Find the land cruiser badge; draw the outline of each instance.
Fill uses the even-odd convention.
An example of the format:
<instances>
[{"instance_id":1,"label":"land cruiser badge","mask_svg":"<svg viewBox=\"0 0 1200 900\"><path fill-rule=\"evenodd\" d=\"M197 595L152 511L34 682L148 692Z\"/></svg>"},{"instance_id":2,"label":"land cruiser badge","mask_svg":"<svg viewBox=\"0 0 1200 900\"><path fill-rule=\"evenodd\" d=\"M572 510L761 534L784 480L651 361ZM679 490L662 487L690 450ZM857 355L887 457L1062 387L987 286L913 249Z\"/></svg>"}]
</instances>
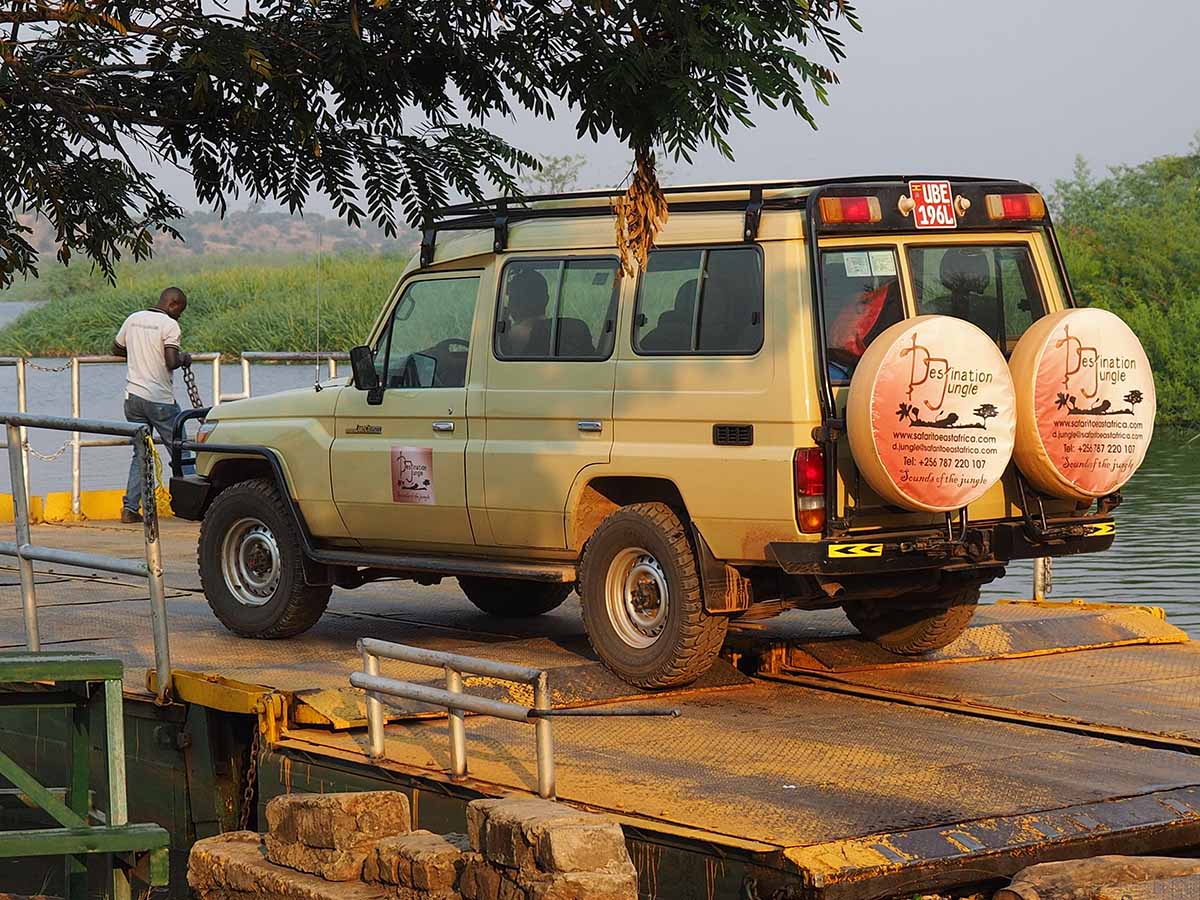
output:
<instances>
[{"instance_id":1,"label":"land cruiser badge","mask_svg":"<svg viewBox=\"0 0 1200 900\"><path fill-rule=\"evenodd\" d=\"M434 494L432 449L419 447L391 447L391 472L393 501L399 503L422 504L434 504Z\"/></svg>"}]
</instances>

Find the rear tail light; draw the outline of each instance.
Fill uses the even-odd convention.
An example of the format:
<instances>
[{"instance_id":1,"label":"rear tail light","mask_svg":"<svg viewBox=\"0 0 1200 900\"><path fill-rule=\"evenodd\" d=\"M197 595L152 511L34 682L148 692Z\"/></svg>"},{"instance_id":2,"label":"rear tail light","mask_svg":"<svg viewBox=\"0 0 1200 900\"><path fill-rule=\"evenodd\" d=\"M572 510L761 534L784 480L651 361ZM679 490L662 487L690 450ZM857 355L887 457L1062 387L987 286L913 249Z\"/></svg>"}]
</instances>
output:
<instances>
[{"instance_id":1,"label":"rear tail light","mask_svg":"<svg viewBox=\"0 0 1200 900\"><path fill-rule=\"evenodd\" d=\"M825 457L822 448L797 448L794 457L797 521L802 533L821 533L825 523Z\"/></svg>"},{"instance_id":2,"label":"rear tail light","mask_svg":"<svg viewBox=\"0 0 1200 900\"><path fill-rule=\"evenodd\" d=\"M819 203L821 218L824 224L866 224L880 222L882 217L880 204L878 198L873 196L854 196L852 197L821 197Z\"/></svg>"},{"instance_id":3,"label":"rear tail light","mask_svg":"<svg viewBox=\"0 0 1200 900\"><path fill-rule=\"evenodd\" d=\"M985 196L985 203L989 219L996 220L1031 219L1036 220L1046 218L1046 208L1044 199L1037 193L1014 193L1010 194L989 194Z\"/></svg>"}]
</instances>

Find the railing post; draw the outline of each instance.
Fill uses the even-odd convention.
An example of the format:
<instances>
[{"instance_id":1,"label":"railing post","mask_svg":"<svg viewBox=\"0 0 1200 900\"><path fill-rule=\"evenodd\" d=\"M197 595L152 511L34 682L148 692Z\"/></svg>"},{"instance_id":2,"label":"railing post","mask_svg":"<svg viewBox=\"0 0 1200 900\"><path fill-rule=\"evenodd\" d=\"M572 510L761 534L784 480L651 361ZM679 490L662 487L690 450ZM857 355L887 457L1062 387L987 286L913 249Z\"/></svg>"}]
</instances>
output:
<instances>
[{"instance_id":1,"label":"railing post","mask_svg":"<svg viewBox=\"0 0 1200 900\"><path fill-rule=\"evenodd\" d=\"M73 431L71 438L72 478L71 509L73 515L77 517L81 515L81 436L79 431ZM71 407L71 417L77 419L81 418L80 385L80 365L78 357L73 356L70 361Z\"/></svg>"},{"instance_id":2,"label":"railing post","mask_svg":"<svg viewBox=\"0 0 1200 900\"><path fill-rule=\"evenodd\" d=\"M554 799L556 795L554 752L551 719L547 716L539 716L535 723L538 790L540 796L547 799ZM538 675L534 688L534 708L540 710L551 710L551 701L547 672L543 671Z\"/></svg>"},{"instance_id":3,"label":"railing post","mask_svg":"<svg viewBox=\"0 0 1200 900\"><path fill-rule=\"evenodd\" d=\"M108 760L108 827L128 825L127 790L125 759L122 681L107 679L104 683L105 695L106 749ZM113 900L130 900L131 888L127 873L118 865L113 865Z\"/></svg>"},{"instance_id":4,"label":"railing post","mask_svg":"<svg viewBox=\"0 0 1200 900\"><path fill-rule=\"evenodd\" d=\"M8 423L6 427L7 450L9 459L10 479L14 510L15 539L18 554L24 546L31 544L28 495L24 487L27 483L21 444L21 427ZM20 580L27 649L33 652L40 650L40 641L33 565L32 561L18 555L17 562Z\"/></svg>"},{"instance_id":5,"label":"railing post","mask_svg":"<svg viewBox=\"0 0 1200 900\"><path fill-rule=\"evenodd\" d=\"M368 755L375 760L384 756L384 728L382 703L373 692L368 691L366 695L368 728ZM379 658L362 647L361 641L359 647L363 658L364 670L366 674L377 677L380 673Z\"/></svg>"},{"instance_id":6,"label":"railing post","mask_svg":"<svg viewBox=\"0 0 1200 900\"><path fill-rule=\"evenodd\" d=\"M329 378L333 379L337 377L338 370L337 361L331 357L327 361Z\"/></svg>"},{"instance_id":7,"label":"railing post","mask_svg":"<svg viewBox=\"0 0 1200 900\"><path fill-rule=\"evenodd\" d=\"M154 463L149 447L150 429L144 426L132 440L142 477L144 541L155 656L157 683L157 702L165 703L171 692L171 678L167 614L159 534Z\"/></svg>"},{"instance_id":8,"label":"railing post","mask_svg":"<svg viewBox=\"0 0 1200 900\"><path fill-rule=\"evenodd\" d=\"M250 362L243 356L241 360L242 374L242 396L248 399L251 395L251 371Z\"/></svg>"},{"instance_id":9,"label":"railing post","mask_svg":"<svg viewBox=\"0 0 1200 900\"><path fill-rule=\"evenodd\" d=\"M16 364L17 394L17 406L18 412L23 414L28 412L27 403L26 363L25 357L18 357ZM27 498L30 492L29 452L27 441L27 429L21 425L20 432L22 461L24 472L24 484Z\"/></svg>"},{"instance_id":10,"label":"railing post","mask_svg":"<svg viewBox=\"0 0 1200 900\"><path fill-rule=\"evenodd\" d=\"M448 721L450 744L451 776L456 779L465 777L467 773L466 738L465 731L465 714L463 710L448 707ZM460 672L447 665L445 672L446 690L454 694L461 694L463 690L463 680Z\"/></svg>"},{"instance_id":11,"label":"railing post","mask_svg":"<svg viewBox=\"0 0 1200 900\"><path fill-rule=\"evenodd\" d=\"M212 362L212 406L214 407L219 405L221 401L221 357L219 352Z\"/></svg>"},{"instance_id":12,"label":"railing post","mask_svg":"<svg viewBox=\"0 0 1200 900\"><path fill-rule=\"evenodd\" d=\"M1045 602L1046 596L1051 589L1051 561L1049 557L1034 558L1033 587L1033 598L1035 602Z\"/></svg>"}]
</instances>

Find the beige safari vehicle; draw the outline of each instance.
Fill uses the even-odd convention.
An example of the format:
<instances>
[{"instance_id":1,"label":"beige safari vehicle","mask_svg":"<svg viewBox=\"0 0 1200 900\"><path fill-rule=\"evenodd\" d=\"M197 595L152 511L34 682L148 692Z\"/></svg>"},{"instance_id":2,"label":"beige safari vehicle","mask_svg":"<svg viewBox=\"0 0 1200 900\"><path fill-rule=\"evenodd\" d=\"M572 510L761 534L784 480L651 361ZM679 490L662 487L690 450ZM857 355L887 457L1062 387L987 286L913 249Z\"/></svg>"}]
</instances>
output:
<instances>
[{"instance_id":1,"label":"beige safari vehicle","mask_svg":"<svg viewBox=\"0 0 1200 900\"><path fill-rule=\"evenodd\" d=\"M222 405L207 413L194 440L185 439L186 412L177 424L171 495L176 515L201 521L198 556L203 589L219 621L239 635L266 639L296 636L319 621L334 586L351 588L379 579L407 578L426 585L452 576L472 603L494 617L528 617L552 611L576 590L593 650L621 678L647 689L687 683L702 674L721 651L728 623L798 609L841 608L862 634L897 654L920 654L945 645L966 628L983 584L1001 575L1010 559L1100 551L1111 545L1113 495L1091 506L1037 496L1014 468L981 499L954 515L916 513L886 505L859 476L846 440L845 399L856 362L876 334L904 318L932 312L967 319L991 335L1006 355L1036 317L1073 305L1053 230L1040 197L1028 185L1002 180L948 179L957 215L953 227L914 221L907 177L830 180L669 188L670 217L643 272L624 276L615 250L610 194L599 192L462 205L441 211L352 360L353 378Z\"/></svg>"}]
</instances>

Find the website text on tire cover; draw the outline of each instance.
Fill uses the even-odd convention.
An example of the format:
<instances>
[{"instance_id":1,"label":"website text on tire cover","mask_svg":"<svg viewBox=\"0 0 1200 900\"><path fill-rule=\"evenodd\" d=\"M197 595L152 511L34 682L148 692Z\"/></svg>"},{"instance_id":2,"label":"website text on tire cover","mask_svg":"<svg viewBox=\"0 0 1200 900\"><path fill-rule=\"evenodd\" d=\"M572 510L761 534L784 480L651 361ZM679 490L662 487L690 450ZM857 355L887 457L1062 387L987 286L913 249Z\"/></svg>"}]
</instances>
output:
<instances>
[{"instance_id":1,"label":"website text on tire cover","mask_svg":"<svg viewBox=\"0 0 1200 900\"><path fill-rule=\"evenodd\" d=\"M225 626L248 637L287 637L313 625L332 591L399 576L425 584L456 576L470 600L491 615L526 616L548 612L578 589L590 640L601 659L627 681L649 689L694 681L719 653L728 619L841 606L860 631L893 652L916 655L945 645L965 629L980 592L1011 560L1101 551L1112 545L1119 491L1086 503L1038 493L1012 462L986 494L960 509L934 513L898 508L865 484L847 444L846 396L854 365L883 326L928 313L964 319L991 336L1005 357L1034 319L1075 306L1051 221L1033 187L1011 180L933 176L872 176L858 178L667 188L671 214L645 272L622 277L614 246L609 191L463 204L440 211L363 345L351 352L353 377L308 388L182 414L175 426L171 491L175 514L202 522L198 561L208 601ZM987 428L995 408L978 407L973 423L911 407L899 413L914 428ZM937 180L951 209L916 221L912 186ZM204 419L194 440L185 426Z\"/></svg>"}]
</instances>

